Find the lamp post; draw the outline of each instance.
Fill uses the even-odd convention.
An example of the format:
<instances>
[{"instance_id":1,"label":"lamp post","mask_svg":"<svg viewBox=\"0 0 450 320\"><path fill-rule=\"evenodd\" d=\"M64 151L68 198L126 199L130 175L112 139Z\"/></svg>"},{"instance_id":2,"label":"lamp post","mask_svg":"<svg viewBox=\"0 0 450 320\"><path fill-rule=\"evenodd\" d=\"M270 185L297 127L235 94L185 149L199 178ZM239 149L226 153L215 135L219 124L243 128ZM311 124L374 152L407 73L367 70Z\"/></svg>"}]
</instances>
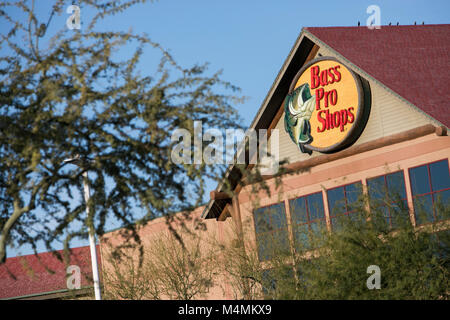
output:
<instances>
[{"instance_id":1,"label":"lamp post","mask_svg":"<svg viewBox=\"0 0 450 320\"><path fill-rule=\"evenodd\" d=\"M92 224L89 228L89 240L91 259L94 285L95 299L97 300L101 300L101 295L99 277L99 272L98 268L96 247L95 240L95 230ZM88 203L90 196L90 189L88 177L88 172L87 170L83 172L84 195L86 206L86 212L88 218L89 216L89 210ZM82 160L78 155L74 158L65 159L63 163L71 163L77 165L82 168L85 166Z\"/></svg>"}]
</instances>

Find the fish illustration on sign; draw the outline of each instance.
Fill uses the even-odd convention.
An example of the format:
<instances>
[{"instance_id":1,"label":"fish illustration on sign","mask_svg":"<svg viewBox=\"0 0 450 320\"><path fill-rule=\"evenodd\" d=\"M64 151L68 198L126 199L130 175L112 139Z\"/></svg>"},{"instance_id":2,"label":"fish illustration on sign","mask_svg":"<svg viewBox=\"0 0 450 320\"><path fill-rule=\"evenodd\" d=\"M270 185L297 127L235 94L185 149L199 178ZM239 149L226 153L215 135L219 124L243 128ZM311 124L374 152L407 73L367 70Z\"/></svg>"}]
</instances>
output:
<instances>
[{"instance_id":1,"label":"fish illustration on sign","mask_svg":"<svg viewBox=\"0 0 450 320\"><path fill-rule=\"evenodd\" d=\"M287 132L295 144L298 146L302 153L312 154L312 150L305 148L305 145L309 144L313 141L313 137L311 135L311 126L309 121L315 108L315 95L311 95L309 83L305 83L295 89L292 93L287 95L284 105L285 115L284 123L286 132Z\"/></svg>"}]
</instances>

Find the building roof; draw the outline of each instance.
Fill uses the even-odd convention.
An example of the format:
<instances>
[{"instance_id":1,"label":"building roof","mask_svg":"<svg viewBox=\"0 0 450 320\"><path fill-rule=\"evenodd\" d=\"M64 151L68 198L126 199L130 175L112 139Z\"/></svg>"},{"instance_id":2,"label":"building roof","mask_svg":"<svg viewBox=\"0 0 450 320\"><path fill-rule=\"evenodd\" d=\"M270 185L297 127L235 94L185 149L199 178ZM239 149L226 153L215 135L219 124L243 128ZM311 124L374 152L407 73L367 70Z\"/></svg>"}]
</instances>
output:
<instances>
[{"instance_id":1,"label":"building roof","mask_svg":"<svg viewBox=\"0 0 450 320\"><path fill-rule=\"evenodd\" d=\"M406 100L424 112L444 125L450 128L450 114L449 109L450 91L447 87L450 80L450 24L438 25L383 26L379 29L370 29L366 27L313 27L305 29L319 40L335 50L353 64L380 82Z\"/></svg>"},{"instance_id":2,"label":"building roof","mask_svg":"<svg viewBox=\"0 0 450 320\"><path fill-rule=\"evenodd\" d=\"M67 265L56 257L52 252L48 252L8 258L5 263L0 265L0 299L36 296L67 290L67 278L66 271L68 265L76 265L80 268L81 276L81 288L92 286L91 272L90 246L71 248L70 262ZM97 257L100 268L100 261L99 246L97 246ZM64 251L58 251L62 255Z\"/></svg>"}]
</instances>

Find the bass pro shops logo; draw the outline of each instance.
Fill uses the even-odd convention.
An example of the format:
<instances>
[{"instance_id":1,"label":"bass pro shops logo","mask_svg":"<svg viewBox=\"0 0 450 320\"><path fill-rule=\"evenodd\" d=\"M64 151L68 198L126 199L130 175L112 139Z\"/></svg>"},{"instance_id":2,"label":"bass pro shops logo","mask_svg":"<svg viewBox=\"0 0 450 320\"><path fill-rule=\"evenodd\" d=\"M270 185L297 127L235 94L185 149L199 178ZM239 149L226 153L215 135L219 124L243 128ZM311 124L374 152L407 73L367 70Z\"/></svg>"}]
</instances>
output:
<instances>
[{"instance_id":1,"label":"bass pro shops logo","mask_svg":"<svg viewBox=\"0 0 450 320\"><path fill-rule=\"evenodd\" d=\"M305 145L309 144L313 141L313 137L311 135L311 126L309 121L314 110L315 104L315 96L311 96L309 84L306 83L295 89L292 93L288 95L285 101L285 129L291 138L299 147L302 152L312 154L311 150L305 148Z\"/></svg>"},{"instance_id":2,"label":"bass pro shops logo","mask_svg":"<svg viewBox=\"0 0 450 320\"><path fill-rule=\"evenodd\" d=\"M327 153L337 152L349 146L355 142L363 131L369 117L371 96L368 82L362 79L345 66L332 57L322 57L306 64L297 74L290 87L289 93L284 102L285 117L284 121L285 129L291 139L298 147L302 153L312 154L312 151Z\"/></svg>"}]
</instances>

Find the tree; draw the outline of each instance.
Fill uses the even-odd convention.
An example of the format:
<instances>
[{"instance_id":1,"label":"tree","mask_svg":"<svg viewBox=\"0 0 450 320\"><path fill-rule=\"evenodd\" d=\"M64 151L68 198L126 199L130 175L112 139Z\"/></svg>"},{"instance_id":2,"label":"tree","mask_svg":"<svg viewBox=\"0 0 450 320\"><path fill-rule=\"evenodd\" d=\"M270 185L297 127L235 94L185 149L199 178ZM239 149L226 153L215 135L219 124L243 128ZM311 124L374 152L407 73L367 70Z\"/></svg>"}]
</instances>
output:
<instances>
[{"instance_id":1,"label":"tree","mask_svg":"<svg viewBox=\"0 0 450 320\"><path fill-rule=\"evenodd\" d=\"M50 251L53 241L64 236L65 249L73 238L87 238L87 228L93 226L98 234L103 234L106 222L115 219L130 227L138 217L145 219L194 207L202 202L205 178L213 175L213 169L203 164L177 164L171 161L171 133L179 127L193 131L194 121L201 121L205 127L226 128L238 127L238 117L233 105L241 100L233 94L238 88L220 79L220 72L209 75L205 64L186 69L178 65L166 50L146 36L130 32L100 31L97 25L102 19L122 12L131 6L144 1L130 0L114 0L101 2L83 0L77 1L83 12L94 13L90 21L83 15L81 30L63 28L57 31L51 24L52 16L62 14L72 1L57 0L48 19L40 20L35 12L35 1L19 0L0 4L0 16L2 27L0 69L0 262L5 261L7 244L29 244L36 250L36 241L43 241ZM158 68L152 76L137 72L147 47L156 50L160 57ZM88 170L92 193L90 203L84 203L81 195L82 175ZM81 168L62 162L76 155L85 161ZM24 19L15 19L12 12L19 9ZM90 216L84 214L86 205L90 207Z\"/></svg>"},{"instance_id":2,"label":"tree","mask_svg":"<svg viewBox=\"0 0 450 320\"><path fill-rule=\"evenodd\" d=\"M262 280L264 271L258 259L257 250L254 246L250 245L245 246L244 242L235 234L228 243L222 244L217 244L218 251L221 252L222 259L219 261L223 268L225 274L225 278L229 281L234 299L245 299L247 300L260 299L264 298L262 291Z\"/></svg>"},{"instance_id":3,"label":"tree","mask_svg":"<svg viewBox=\"0 0 450 320\"><path fill-rule=\"evenodd\" d=\"M301 297L311 299L449 299L449 267L450 233L445 221L418 228L413 226L410 221L408 208L399 201L392 202L393 196L389 194L383 205L371 204L370 214L366 208L367 199L357 204L359 213L351 219L344 220L340 230L327 235L322 240L323 246L318 257L310 260L299 259L297 269L303 280ZM368 288L367 283L374 269L379 267L380 285L379 289ZM450 215L449 206L437 205L435 209L448 219ZM385 212L387 205L391 211L392 223L387 222ZM416 215L426 214L416 207Z\"/></svg>"},{"instance_id":4,"label":"tree","mask_svg":"<svg viewBox=\"0 0 450 320\"><path fill-rule=\"evenodd\" d=\"M133 247L125 249L110 248L107 253L108 261L104 266L103 274L106 297L112 299L130 299L134 300L149 299L173 299L190 300L204 297L215 284L214 279L218 271L215 253L212 246L208 245L208 241L196 234L181 231L177 234L184 240L182 242L170 233L162 232L156 235L152 241L144 246L143 258L139 259L140 255L136 252L140 248Z\"/></svg>"},{"instance_id":5,"label":"tree","mask_svg":"<svg viewBox=\"0 0 450 320\"><path fill-rule=\"evenodd\" d=\"M387 194L379 201L370 201L364 194L352 205L355 212L348 216L343 216L339 224L334 226L331 232L325 228L313 233L301 235L297 239L308 239L307 242L295 243L295 248L288 252L281 246L273 244L269 261L258 262L257 250L250 245L232 246L223 248L227 261L233 261L224 268L230 276L232 285L237 296L256 300L262 296L269 299L449 299L450 253L450 231L448 227L449 205L439 201L435 205L436 215L444 220L426 226L416 227L411 224L409 210L399 196L394 194ZM380 289L368 288L367 283L373 271L373 266L378 267L380 272ZM425 217L427 208L417 205L415 215ZM391 211L391 221L386 221L386 207Z\"/></svg>"},{"instance_id":6,"label":"tree","mask_svg":"<svg viewBox=\"0 0 450 320\"><path fill-rule=\"evenodd\" d=\"M214 285L214 276L218 274L217 266L215 262L216 255L212 247L208 245L207 240L203 239L196 235L184 235L183 243L170 234L159 236L150 248L146 264L156 280L156 284L164 298L186 300L198 299L204 297Z\"/></svg>"},{"instance_id":7,"label":"tree","mask_svg":"<svg viewBox=\"0 0 450 320\"><path fill-rule=\"evenodd\" d=\"M104 270L103 274L104 296L107 299L112 299L116 300L121 299L132 300L155 299L161 299L160 289L158 287L155 275L151 273L148 267L146 258L140 260L131 254L113 250L107 254L107 264L108 268Z\"/></svg>"}]
</instances>

